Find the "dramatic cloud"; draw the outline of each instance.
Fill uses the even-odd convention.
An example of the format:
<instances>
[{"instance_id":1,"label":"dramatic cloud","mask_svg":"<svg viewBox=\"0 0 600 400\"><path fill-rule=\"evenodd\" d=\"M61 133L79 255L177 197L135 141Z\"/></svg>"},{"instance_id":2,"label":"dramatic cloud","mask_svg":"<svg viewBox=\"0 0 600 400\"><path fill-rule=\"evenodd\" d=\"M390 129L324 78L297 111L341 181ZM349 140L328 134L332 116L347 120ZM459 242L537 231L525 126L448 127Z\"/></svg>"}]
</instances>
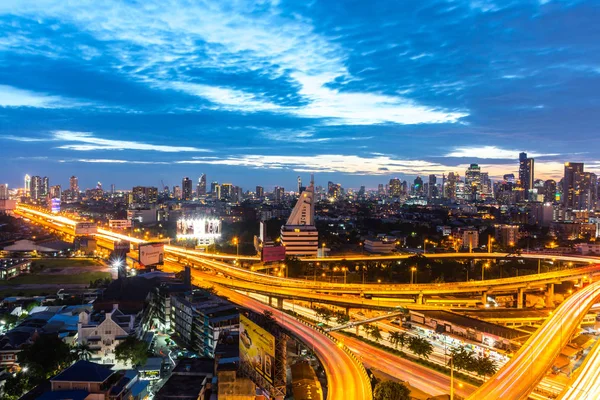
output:
<instances>
[{"instance_id":1,"label":"dramatic cloud","mask_svg":"<svg viewBox=\"0 0 600 400\"><path fill-rule=\"evenodd\" d=\"M556 156L559 154L541 154L536 152L523 150L511 150L500 148L496 146L481 146L479 147L458 147L446 155L446 157L471 158L490 159L517 159L520 152L526 152L529 157L543 157Z\"/></svg>"},{"instance_id":2,"label":"dramatic cloud","mask_svg":"<svg viewBox=\"0 0 600 400\"><path fill-rule=\"evenodd\" d=\"M49 108L57 108L72 107L77 104L69 99L65 99L59 96L55 96L44 93L39 93L21 89L5 85L0 85L0 107L26 107Z\"/></svg>"}]
</instances>

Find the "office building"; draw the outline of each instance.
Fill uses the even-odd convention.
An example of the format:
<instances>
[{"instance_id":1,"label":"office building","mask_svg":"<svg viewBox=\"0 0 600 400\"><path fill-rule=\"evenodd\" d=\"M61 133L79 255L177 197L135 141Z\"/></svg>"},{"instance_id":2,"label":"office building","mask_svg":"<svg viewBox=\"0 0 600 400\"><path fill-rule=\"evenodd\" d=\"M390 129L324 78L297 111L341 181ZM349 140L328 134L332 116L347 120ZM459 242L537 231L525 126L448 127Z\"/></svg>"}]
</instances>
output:
<instances>
[{"instance_id":1,"label":"office building","mask_svg":"<svg viewBox=\"0 0 600 400\"><path fill-rule=\"evenodd\" d=\"M42 198L43 196L43 182L42 177L38 176L32 176L31 178L30 189L31 196L30 197L34 200L38 200Z\"/></svg>"},{"instance_id":2,"label":"office building","mask_svg":"<svg viewBox=\"0 0 600 400\"><path fill-rule=\"evenodd\" d=\"M143 205L156 204L158 199L158 188L154 187L149 187L137 186L132 188L132 203L139 205Z\"/></svg>"},{"instance_id":3,"label":"office building","mask_svg":"<svg viewBox=\"0 0 600 400\"><path fill-rule=\"evenodd\" d=\"M479 164L471 164L465 173L465 198L469 200L474 200L478 199L480 195L482 190L481 177L481 170Z\"/></svg>"},{"instance_id":4,"label":"office building","mask_svg":"<svg viewBox=\"0 0 600 400\"><path fill-rule=\"evenodd\" d=\"M71 176L70 181L69 189L74 192L78 193L79 192L78 179L76 176Z\"/></svg>"},{"instance_id":5,"label":"office building","mask_svg":"<svg viewBox=\"0 0 600 400\"><path fill-rule=\"evenodd\" d=\"M9 188L8 184L0 184L0 200L5 200L9 199Z\"/></svg>"},{"instance_id":6,"label":"office building","mask_svg":"<svg viewBox=\"0 0 600 400\"><path fill-rule=\"evenodd\" d=\"M193 198L193 185L192 181L189 177L185 177L182 181L182 199L185 201L191 201Z\"/></svg>"},{"instance_id":7,"label":"office building","mask_svg":"<svg viewBox=\"0 0 600 400\"><path fill-rule=\"evenodd\" d=\"M61 199L62 192L61 187L60 185L50 186L50 190L49 194L52 199Z\"/></svg>"},{"instance_id":8,"label":"office building","mask_svg":"<svg viewBox=\"0 0 600 400\"><path fill-rule=\"evenodd\" d=\"M224 299L201 290L195 290L171 297L171 326L182 343L202 356L215 357L215 349L221 333L239 332L239 311L236 305Z\"/></svg>"},{"instance_id":9,"label":"office building","mask_svg":"<svg viewBox=\"0 0 600 400\"><path fill-rule=\"evenodd\" d=\"M173 189L173 197L178 200L181 200L182 198L182 191L180 186L174 186Z\"/></svg>"},{"instance_id":10,"label":"office building","mask_svg":"<svg viewBox=\"0 0 600 400\"><path fill-rule=\"evenodd\" d=\"M534 178L534 158L528 158L526 153L519 153L519 185L525 192L526 198L528 193L533 188Z\"/></svg>"},{"instance_id":11,"label":"office building","mask_svg":"<svg viewBox=\"0 0 600 400\"><path fill-rule=\"evenodd\" d=\"M427 196L430 199L436 197L437 197L437 186L436 188L437 180L436 175L432 174L430 174L428 179Z\"/></svg>"},{"instance_id":12,"label":"office building","mask_svg":"<svg viewBox=\"0 0 600 400\"><path fill-rule=\"evenodd\" d=\"M43 177L42 180L42 184L41 195L42 197L46 197L49 195L50 191L49 178L47 177Z\"/></svg>"},{"instance_id":13,"label":"office building","mask_svg":"<svg viewBox=\"0 0 600 400\"><path fill-rule=\"evenodd\" d=\"M214 195L214 194L216 190L216 186L218 186L218 182L216 181L212 181L211 184L211 188L210 192Z\"/></svg>"},{"instance_id":14,"label":"office building","mask_svg":"<svg viewBox=\"0 0 600 400\"><path fill-rule=\"evenodd\" d=\"M197 195L198 197L205 196L206 194L206 175L204 174L202 174L199 179L197 187Z\"/></svg>"},{"instance_id":15,"label":"office building","mask_svg":"<svg viewBox=\"0 0 600 400\"><path fill-rule=\"evenodd\" d=\"M221 188L220 199L228 201L232 200L232 199L234 195L234 186L230 183L223 183L222 185L221 183Z\"/></svg>"},{"instance_id":16,"label":"office building","mask_svg":"<svg viewBox=\"0 0 600 400\"><path fill-rule=\"evenodd\" d=\"M261 186L256 186L256 197L259 198L259 199L264 197L264 188Z\"/></svg>"},{"instance_id":17,"label":"office building","mask_svg":"<svg viewBox=\"0 0 600 400\"><path fill-rule=\"evenodd\" d=\"M577 208L578 204L577 181L579 176L583 175L584 163L573 163L567 162L564 166L563 189L563 204L564 208L572 210Z\"/></svg>"},{"instance_id":18,"label":"office building","mask_svg":"<svg viewBox=\"0 0 600 400\"><path fill-rule=\"evenodd\" d=\"M30 197L31 195L31 177L27 174L26 173L24 180L24 185L25 195L26 197Z\"/></svg>"},{"instance_id":19,"label":"office building","mask_svg":"<svg viewBox=\"0 0 600 400\"><path fill-rule=\"evenodd\" d=\"M389 182L389 196L392 197L398 198L400 197L402 193L401 182L399 178L391 178Z\"/></svg>"},{"instance_id":20,"label":"office building","mask_svg":"<svg viewBox=\"0 0 600 400\"><path fill-rule=\"evenodd\" d=\"M274 200L276 203L280 203L283 202L285 193L285 189L282 187L276 186L274 190Z\"/></svg>"},{"instance_id":21,"label":"office building","mask_svg":"<svg viewBox=\"0 0 600 400\"><path fill-rule=\"evenodd\" d=\"M549 203L553 203L556 201L557 189L557 184L555 180L549 179L544 182L543 194L544 202Z\"/></svg>"},{"instance_id":22,"label":"office building","mask_svg":"<svg viewBox=\"0 0 600 400\"><path fill-rule=\"evenodd\" d=\"M417 176L414 181L413 184L413 194L419 196L417 195L422 195L424 190L424 183L421 177L419 176Z\"/></svg>"},{"instance_id":23,"label":"office building","mask_svg":"<svg viewBox=\"0 0 600 400\"><path fill-rule=\"evenodd\" d=\"M292 256L316 256L318 248L318 232L315 226L314 221L315 198L314 197L314 182L311 178L311 184L301 194L286 224L281 229L281 239L282 243L286 248L286 254Z\"/></svg>"}]
</instances>

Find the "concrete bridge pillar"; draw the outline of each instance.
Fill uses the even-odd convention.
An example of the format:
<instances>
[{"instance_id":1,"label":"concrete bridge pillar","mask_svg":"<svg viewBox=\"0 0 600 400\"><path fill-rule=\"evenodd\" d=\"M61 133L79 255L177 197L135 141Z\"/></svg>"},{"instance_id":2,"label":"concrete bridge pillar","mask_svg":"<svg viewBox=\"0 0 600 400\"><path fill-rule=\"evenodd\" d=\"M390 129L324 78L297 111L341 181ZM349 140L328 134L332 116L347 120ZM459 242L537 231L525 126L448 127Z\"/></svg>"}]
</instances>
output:
<instances>
[{"instance_id":1,"label":"concrete bridge pillar","mask_svg":"<svg viewBox=\"0 0 600 400\"><path fill-rule=\"evenodd\" d=\"M422 305L423 303L423 294L421 293L419 293L417 297L416 305L417 304Z\"/></svg>"},{"instance_id":2,"label":"concrete bridge pillar","mask_svg":"<svg viewBox=\"0 0 600 400\"><path fill-rule=\"evenodd\" d=\"M524 304L524 290L523 288L519 288L517 294L517 307L518 309L522 309Z\"/></svg>"},{"instance_id":3,"label":"concrete bridge pillar","mask_svg":"<svg viewBox=\"0 0 600 400\"><path fill-rule=\"evenodd\" d=\"M486 303L487 305L487 298L489 294L487 291L483 291L485 292L482 292L482 300L481 300L484 306L485 306Z\"/></svg>"},{"instance_id":4,"label":"concrete bridge pillar","mask_svg":"<svg viewBox=\"0 0 600 400\"><path fill-rule=\"evenodd\" d=\"M348 306L349 307L345 307L345 314L349 316L350 314L350 309L352 309Z\"/></svg>"},{"instance_id":5,"label":"concrete bridge pillar","mask_svg":"<svg viewBox=\"0 0 600 400\"><path fill-rule=\"evenodd\" d=\"M554 306L554 285L555 284L551 283L547 285L547 289L545 295L545 299L546 307L551 308L555 307Z\"/></svg>"},{"instance_id":6,"label":"concrete bridge pillar","mask_svg":"<svg viewBox=\"0 0 600 400\"><path fill-rule=\"evenodd\" d=\"M283 310L283 306L284 300L285 299L277 297L276 300L276 308L282 310Z\"/></svg>"},{"instance_id":7,"label":"concrete bridge pillar","mask_svg":"<svg viewBox=\"0 0 600 400\"><path fill-rule=\"evenodd\" d=\"M268 296L268 305L271 306L272 306L273 297L272 296Z\"/></svg>"}]
</instances>

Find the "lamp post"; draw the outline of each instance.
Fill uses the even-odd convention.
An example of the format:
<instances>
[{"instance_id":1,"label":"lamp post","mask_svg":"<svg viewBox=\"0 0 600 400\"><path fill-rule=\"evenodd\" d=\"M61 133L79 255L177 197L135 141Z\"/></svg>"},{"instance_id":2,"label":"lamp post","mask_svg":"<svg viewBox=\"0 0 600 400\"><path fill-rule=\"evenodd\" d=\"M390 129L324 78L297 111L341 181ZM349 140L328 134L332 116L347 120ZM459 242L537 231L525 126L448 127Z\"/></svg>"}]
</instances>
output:
<instances>
[{"instance_id":1,"label":"lamp post","mask_svg":"<svg viewBox=\"0 0 600 400\"><path fill-rule=\"evenodd\" d=\"M344 275L344 284L346 284L346 273L348 269L347 267L342 267L341 270L343 271Z\"/></svg>"},{"instance_id":2,"label":"lamp post","mask_svg":"<svg viewBox=\"0 0 600 400\"><path fill-rule=\"evenodd\" d=\"M414 273L415 273L417 269L414 265L412 268L411 266L411 286L414 282L415 284L414 279Z\"/></svg>"},{"instance_id":3,"label":"lamp post","mask_svg":"<svg viewBox=\"0 0 600 400\"><path fill-rule=\"evenodd\" d=\"M451 372L450 389L450 400L454 400L454 373L453 356L451 356L450 365Z\"/></svg>"},{"instance_id":4,"label":"lamp post","mask_svg":"<svg viewBox=\"0 0 600 400\"><path fill-rule=\"evenodd\" d=\"M423 250L423 254L427 253L426 252L426 244L429 242L428 239L424 239Z\"/></svg>"},{"instance_id":5,"label":"lamp post","mask_svg":"<svg viewBox=\"0 0 600 400\"><path fill-rule=\"evenodd\" d=\"M239 241L237 237L235 237L234 236L233 241L236 246L236 257L240 258L239 257Z\"/></svg>"},{"instance_id":6,"label":"lamp post","mask_svg":"<svg viewBox=\"0 0 600 400\"><path fill-rule=\"evenodd\" d=\"M490 267L489 261L488 263L486 263L482 264L482 282L484 279L484 273L485 269Z\"/></svg>"},{"instance_id":7,"label":"lamp post","mask_svg":"<svg viewBox=\"0 0 600 400\"><path fill-rule=\"evenodd\" d=\"M322 257L325 258L326 256L325 248L326 244L324 241L322 244Z\"/></svg>"},{"instance_id":8,"label":"lamp post","mask_svg":"<svg viewBox=\"0 0 600 400\"><path fill-rule=\"evenodd\" d=\"M494 242L494 238L493 238L490 236L488 236L488 243L487 247L488 249L488 253L491 253L492 251L492 243Z\"/></svg>"}]
</instances>

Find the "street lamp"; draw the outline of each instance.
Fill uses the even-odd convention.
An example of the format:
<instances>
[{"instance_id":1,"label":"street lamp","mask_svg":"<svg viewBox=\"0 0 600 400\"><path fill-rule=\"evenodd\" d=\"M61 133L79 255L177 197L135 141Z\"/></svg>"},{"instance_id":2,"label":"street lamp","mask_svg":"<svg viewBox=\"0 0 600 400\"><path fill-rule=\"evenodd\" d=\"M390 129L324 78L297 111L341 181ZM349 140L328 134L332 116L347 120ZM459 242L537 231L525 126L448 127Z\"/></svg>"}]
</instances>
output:
<instances>
[{"instance_id":1,"label":"street lamp","mask_svg":"<svg viewBox=\"0 0 600 400\"><path fill-rule=\"evenodd\" d=\"M346 273L348 269L347 267L342 267L341 270L343 271L344 275L344 284L346 284Z\"/></svg>"},{"instance_id":2,"label":"street lamp","mask_svg":"<svg viewBox=\"0 0 600 400\"><path fill-rule=\"evenodd\" d=\"M488 253L491 253L492 251L492 243L493 243L495 239L490 236L488 236L488 243L487 247L488 249Z\"/></svg>"},{"instance_id":3,"label":"street lamp","mask_svg":"<svg viewBox=\"0 0 600 400\"><path fill-rule=\"evenodd\" d=\"M484 279L484 273L485 269L490 267L489 261L488 263L486 263L482 264L482 282Z\"/></svg>"},{"instance_id":4,"label":"street lamp","mask_svg":"<svg viewBox=\"0 0 600 400\"><path fill-rule=\"evenodd\" d=\"M414 265L412 268L411 266L411 286L414 282L414 273L415 273L417 269Z\"/></svg>"},{"instance_id":5,"label":"street lamp","mask_svg":"<svg viewBox=\"0 0 600 400\"><path fill-rule=\"evenodd\" d=\"M237 237L234 237L233 240L233 242L236 246L236 257L240 258L239 257L239 241Z\"/></svg>"},{"instance_id":6,"label":"street lamp","mask_svg":"<svg viewBox=\"0 0 600 400\"><path fill-rule=\"evenodd\" d=\"M324 241L322 244L322 257L325 258L326 256L325 248L326 244Z\"/></svg>"},{"instance_id":7,"label":"street lamp","mask_svg":"<svg viewBox=\"0 0 600 400\"><path fill-rule=\"evenodd\" d=\"M423 254L427 253L426 252L426 244L431 242L427 239L424 239L423 250Z\"/></svg>"}]
</instances>

